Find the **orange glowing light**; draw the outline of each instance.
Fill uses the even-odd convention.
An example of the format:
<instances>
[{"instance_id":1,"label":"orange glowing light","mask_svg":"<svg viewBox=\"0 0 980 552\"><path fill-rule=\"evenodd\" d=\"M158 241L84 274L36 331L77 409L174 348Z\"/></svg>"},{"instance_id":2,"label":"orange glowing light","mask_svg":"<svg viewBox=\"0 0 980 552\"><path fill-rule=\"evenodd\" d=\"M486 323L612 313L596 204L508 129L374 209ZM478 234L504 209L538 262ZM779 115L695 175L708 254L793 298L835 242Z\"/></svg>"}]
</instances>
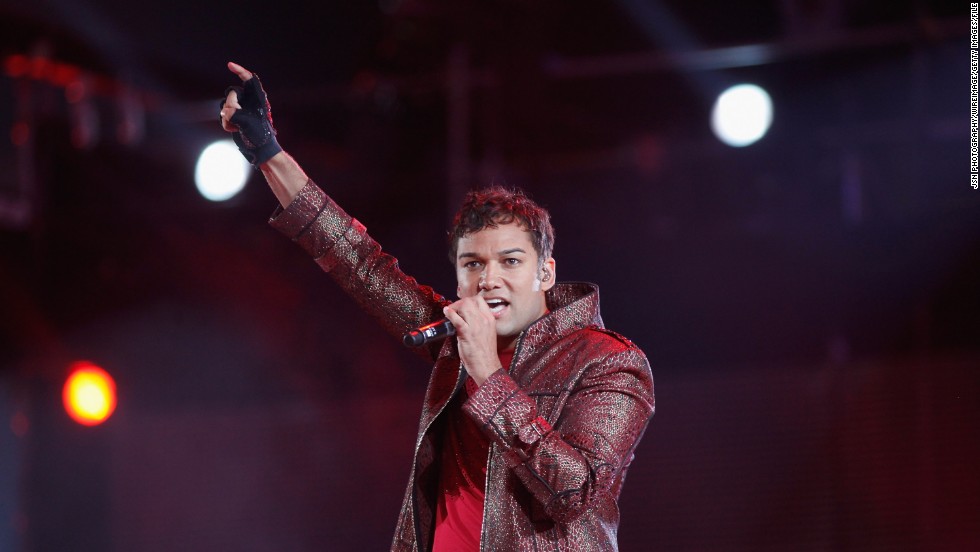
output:
<instances>
[{"instance_id":1,"label":"orange glowing light","mask_svg":"<svg viewBox=\"0 0 980 552\"><path fill-rule=\"evenodd\" d=\"M66 411L75 421L83 425L92 426L102 423L112 414L116 406L116 387L113 378L104 370L89 362L77 362L72 365L71 372L63 387L63 400Z\"/></svg>"}]
</instances>

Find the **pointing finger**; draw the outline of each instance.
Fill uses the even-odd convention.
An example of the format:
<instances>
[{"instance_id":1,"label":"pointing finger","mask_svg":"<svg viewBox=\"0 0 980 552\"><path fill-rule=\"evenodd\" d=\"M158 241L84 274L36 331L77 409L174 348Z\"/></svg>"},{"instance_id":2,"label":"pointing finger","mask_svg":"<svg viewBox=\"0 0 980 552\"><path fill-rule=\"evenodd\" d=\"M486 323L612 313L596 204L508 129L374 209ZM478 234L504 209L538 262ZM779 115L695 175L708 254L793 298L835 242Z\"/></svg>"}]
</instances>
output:
<instances>
[{"instance_id":1,"label":"pointing finger","mask_svg":"<svg viewBox=\"0 0 980 552\"><path fill-rule=\"evenodd\" d=\"M227 64L228 69L232 72L236 74L243 82L247 81L252 78L253 74L242 66L230 61Z\"/></svg>"}]
</instances>

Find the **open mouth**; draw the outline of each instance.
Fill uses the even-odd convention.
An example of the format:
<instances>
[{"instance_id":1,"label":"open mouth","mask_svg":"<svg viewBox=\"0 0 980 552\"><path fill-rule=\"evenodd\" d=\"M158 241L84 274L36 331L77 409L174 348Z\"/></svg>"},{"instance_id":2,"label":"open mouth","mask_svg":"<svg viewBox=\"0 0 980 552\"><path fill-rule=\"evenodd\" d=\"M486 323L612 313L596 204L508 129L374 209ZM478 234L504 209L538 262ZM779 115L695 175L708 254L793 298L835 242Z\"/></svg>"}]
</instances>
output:
<instances>
[{"instance_id":1,"label":"open mouth","mask_svg":"<svg viewBox=\"0 0 980 552\"><path fill-rule=\"evenodd\" d=\"M504 310L504 309L510 304L502 299L487 299L486 301L492 313L498 314Z\"/></svg>"}]
</instances>

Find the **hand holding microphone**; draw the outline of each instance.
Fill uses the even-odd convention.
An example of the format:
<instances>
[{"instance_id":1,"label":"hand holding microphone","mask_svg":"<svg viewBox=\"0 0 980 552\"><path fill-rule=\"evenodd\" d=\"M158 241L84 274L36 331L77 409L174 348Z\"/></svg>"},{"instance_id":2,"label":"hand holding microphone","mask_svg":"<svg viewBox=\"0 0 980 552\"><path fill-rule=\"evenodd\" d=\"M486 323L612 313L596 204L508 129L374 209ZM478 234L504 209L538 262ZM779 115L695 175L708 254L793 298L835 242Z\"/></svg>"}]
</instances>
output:
<instances>
[{"instance_id":1,"label":"hand holding microphone","mask_svg":"<svg viewBox=\"0 0 980 552\"><path fill-rule=\"evenodd\" d=\"M420 346L456 335L456 328L453 323L449 318L446 308L453 309L458 316L458 311L462 309L462 305L464 300L461 300L443 309L448 318L441 319L420 327L407 333L403 337L403 343L409 347L416 347ZM486 302L481 298L473 297L464 301L472 302L481 302L486 306ZM480 307L477 303L477 309ZM489 308L487 310L489 314Z\"/></svg>"},{"instance_id":2,"label":"hand holding microphone","mask_svg":"<svg viewBox=\"0 0 980 552\"><path fill-rule=\"evenodd\" d=\"M424 344L453 335L457 335L457 346L462 365L477 384L481 385L492 373L501 368L497 350L496 322L493 314L483 297L477 295L464 298L443 309L448 318L437 321L406 334L403 339L406 345L413 346Z\"/></svg>"}]
</instances>

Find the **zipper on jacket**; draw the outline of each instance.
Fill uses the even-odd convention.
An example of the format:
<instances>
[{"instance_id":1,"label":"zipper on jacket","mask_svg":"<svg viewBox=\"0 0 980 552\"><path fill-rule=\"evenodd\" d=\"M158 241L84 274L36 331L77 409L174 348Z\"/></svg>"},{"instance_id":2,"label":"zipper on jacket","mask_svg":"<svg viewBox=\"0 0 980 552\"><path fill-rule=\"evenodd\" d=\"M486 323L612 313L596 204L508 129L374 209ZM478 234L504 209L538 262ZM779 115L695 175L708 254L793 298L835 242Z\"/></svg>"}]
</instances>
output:
<instances>
[{"instance_id":1,"label":"zipper on jacket","mask_svg":"<svg viewBox=\"0 0 980 552\"><path fill-rule=\"evenodd\" d=\"M480 544L480 552L487 552L485 548L486 541L485 536L485 521L487 513L487 506L489 493L488 490L489 476L491 472L493 452L496 444L491 441L487 457L487 464L484 485L484 492L483 515L481 519ZM508 367L506 367L508 373L512 373L512 369L515 365L524 342L527 331L525 330L520 334L514 354Z\"/></svg>"},{"instance_id":2,"label":"zipper on jacket","mask_svg":"<svg viewBox=\"0 0 980 552\"><path fill-rule=\"evenodd\" d=\"M439 409L424 428L416 442L413 458L413 468L411 476L412 486L412 494L413 524L415 528L415 545L417 550L422 550L420 530L419 527L418 508L415 490L415 483L418 472L418 452L422 441L425 437L431 427L432 423L440 416L452 401L456 393L460 391L462 378L460 377L464 372L465 369L461 360L458 368L457 381L455 387L449 398ZM434 529L434 519L433 521L433 531Z\"/></svg>"},{"instance_id":3,"label":"zipper on jacket","mask_svg":"<svg viewBox=\"0 0 980 552\"><path fill-rule=\"evenodd\" d=\"M484 484L484 495L483 514L481 518L480 545L480 552L485 552L485 546L486 540L484 537L486 512L487 510L488 484L492 458L492 451L495 445L495 444L491 442L488 452L487 461L487 466Z\"/></svg>"}]
</instances>

